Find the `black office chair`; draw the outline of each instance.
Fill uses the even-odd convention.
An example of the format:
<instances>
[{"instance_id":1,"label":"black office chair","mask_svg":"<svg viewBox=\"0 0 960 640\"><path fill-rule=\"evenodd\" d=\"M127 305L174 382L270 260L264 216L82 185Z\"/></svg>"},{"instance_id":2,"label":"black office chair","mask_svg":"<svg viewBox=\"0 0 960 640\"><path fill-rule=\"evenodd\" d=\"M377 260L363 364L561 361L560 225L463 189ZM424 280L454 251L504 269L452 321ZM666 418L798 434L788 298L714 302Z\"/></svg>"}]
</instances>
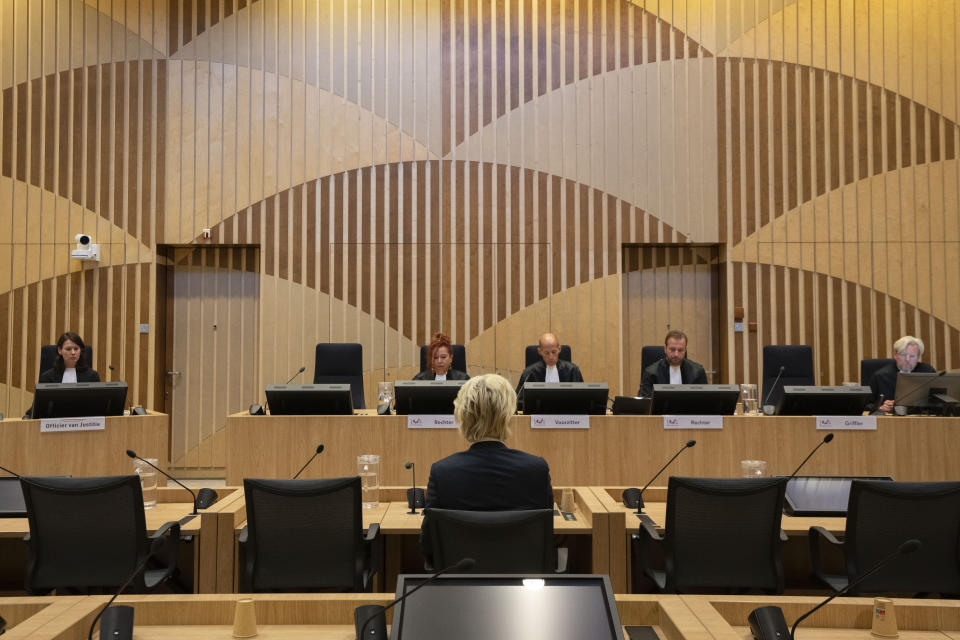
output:
<instances>
[{"instance_id":1,"label":"black office chair","mask_svg":"<svg viewBox=\"0 0 960 640\"><path fill-rule=\"evenodd\" d=\"M326 384L335 383L351 385L354 409L365 409L363 378L362 344L356 343L318 343L316 347L314 384Z\"/></svg>"},{"instance_id":2,"label":"black office chair","mask_svg":"<svg viewBox=\"0 0 960 640\"><path fill-rule=\"evenodd\" d=\"M652 346L643 346L641 352L641 371L643 371L649 366L665 358L665 353L664 346L660 345L656 345Z\"/></svg>"},{"instance_id":3,"label":"black office chair","mask_svg":"<svg viewBox=\"0 0 960 640\"><path fill-rule=\"evenodd\" d=\"M651 523L642 521L639 533L632 536L633 584L638 584L643 573L652 580L659 591L677 593L696 589L741 591L755 589L774 594L783 592L784 579L780 556L780 543L785 538L780 527L787 478L725 479L669 477L665 533L661 537ZM654 545L662 546L666 570L655 569L651 563Z\"/></svg>"},{"instance_id":4,"label":"black office chair","mask_svg":"<svg viewBox=\"0 0 960 640\"><path fill-rule=\"evenodd\" d=\"M247 588L253 591L370 591L379 561L376 543L380 524L373 523L365 536L363 532L360 476L342 478L307 480L274 480L244 478L244 486L248 524L242 533L240 542L245 546Z\"/></svg>"},{"instance_id":5,"label":"black office chair","mask_svg":"<svg viewBox=\"0 0 960 640\"><path fill-rule=\"evenodd\" d=\"M530 345L526 347L525 354L525 368L543 359L538 352L538 345ZM561 345L560 349L559 360L572 361L571 349L569 345Z\"/></svg>"},{"instance_id":6,"label":"black office chair","mask_svg":"<svg viewBox=\"0 0 960 640\"><path fill-rule=\"evenodd\" d=\"M180 526L178 522L167 522L151 536L147 537L143 500L139 475L75 478L53 477L34 477L22 479L21 485L28 516L30 533L29 542L30 558L26 569L25 588L30 595L42 595L56 589L84 592L111 592L119 589L152 552L152 557L145 571L141 568L132 582L132 589L139 593L154 589L176 574L179 554Z\"/></svg>"},{"instance_id":7,"label":"black office chair","mask_svg":"<svg viewBox=\"0 0 960 640\"><path fill-rule=\"evenodd\" d=\"M476 563L473 571L477 573L523 573L538 574L555 572L557 565L553 537L553 511L549 509L507 511L466 511L429 508L424 510L425 523L432 548L433 566L439 568L451 565L465 557L473 558Z\"/></svg>"},{"instance_id":8,"label":"black office chair","mask_svg":"<svg viewBox=\"0 0 960 640\"><path fill-rule=\"evenodd\" d=\"M865 386L869 385L870 380L876 371L885 366L896 363L894 358L876 358L874 359L862 359L860 367L860 379L861 385Z\"/></svg>"},{"instance_id":9,"label":"black office chair","mask_svg":"<svg viewBox=\"0 0 960 640\"><path fill-rule=\"evenodd\" d=\"M464 345L452 345L453 351L453 360L451 368L467 373L465 351ZM427 346L420 346L420 372L427 371Z\"/></svg>"},{"instance_id":10,"label":"black office chair","mask_svg":"<svg viewBox=\"0 0 960 640\"><path fill-rule=\"evenodd\" d=\"M38 381L40 376L44 372L53 367L58 353L56 344L50 345L42 345L40 353L40 363L38 373ZM83 354L88 365L93 369L93 351L91 345L86 345L83 350Z\"/></svg>"},{"instance_id":11,"label":"black office chair","mask_svg":"<svg viewBox=\"0 0 960 640\"><path fill-rule=\"evenodd\" d=\"M766 404L777 405L783 393L783 386L788 385L815 385L812 348L807 345L768 345L763 347L762 394L761 403ZM781 366L785 367L784 372L774 387Z\"/></svg>"},{"instance_id":12,"label":"black office chair","mask_svg":"<svg viewBox=\"0 0 960 640\"><path fill-rule=\"evenodd\" d=\"M921 540L922 548L907 556L895 557L883 568L847 594L889 592L938 593L952 598L960 594L960 482L898 482L867 480L853 480L850 491L844 539L841 543L828 530L818 526L809 528L809 543L815 575L835 590L844 588L853 580L870 569L881 559L895 552L904 541L911 539ZM825 572L821 557L821 545L823 541L842 549L845 560L846 575L832 575Z\"/></svg>"}]
</instances>

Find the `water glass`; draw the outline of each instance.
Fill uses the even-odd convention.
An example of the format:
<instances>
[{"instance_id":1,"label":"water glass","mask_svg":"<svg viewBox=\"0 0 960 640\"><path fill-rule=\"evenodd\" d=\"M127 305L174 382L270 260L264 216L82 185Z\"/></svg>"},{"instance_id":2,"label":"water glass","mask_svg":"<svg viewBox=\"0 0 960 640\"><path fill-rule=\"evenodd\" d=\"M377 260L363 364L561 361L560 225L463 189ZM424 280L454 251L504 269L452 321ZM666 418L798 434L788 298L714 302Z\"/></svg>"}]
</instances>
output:
<instances>
[{"instance_id":1,"label":"water glass","mask_svg":"<svg viewBox=\"0 0 960 640\"><path fill-rule=\"evenodd\" d=\"M741 460L741 464L742 476L745 478L761 478L766 476L766 468L767 462L762 460Z\"/></svg>"},{"instance_id":2,"label":"water glass","mask_svg":"<svg viewBox=\"0 0 960 640\"><path fill-rule=\"evenodd\" d=\"M394 383L391 381L378 382L378 406L377 404L378 413L383 414L388 412L393 407L394 393ZM385 406L387 410L382 410Z\"/></svg>"},{"instance_id":3,"label":"water glass","mask_svg":"<svg viewBox=\"0 0 960 640\"><path fill-rule=\"evenodd\" d=\"M380 459L379 455L369 454L357 456L357 472L361 479L361 496L363 508L373 508L379 506L379 475Z\"/></svg>"},{"instance_id":4,"label":"water glass","mask_svg":"<svg viewBox=\"0 0 960 640\"><path fill-rule=\"evenodd\" d=\"M158 475L156 469L136 458L133 463L134 465L134 471L140 478L143 498L144 508L147 509L153 508L157 503L158 497ZM146 458L151 463L155 465L159 462L154 458Z\"/></svg>"},{"instance_id":5,"label":"water glass","mask_svg":"<svg viewBox=\"0 0 960 640\"><path fill-rule=\"evenodd\" d=\"M740 384L741 398L743 409L743 415L759 415L758 394L757 384Z\"/></svg>"}]
</instances>

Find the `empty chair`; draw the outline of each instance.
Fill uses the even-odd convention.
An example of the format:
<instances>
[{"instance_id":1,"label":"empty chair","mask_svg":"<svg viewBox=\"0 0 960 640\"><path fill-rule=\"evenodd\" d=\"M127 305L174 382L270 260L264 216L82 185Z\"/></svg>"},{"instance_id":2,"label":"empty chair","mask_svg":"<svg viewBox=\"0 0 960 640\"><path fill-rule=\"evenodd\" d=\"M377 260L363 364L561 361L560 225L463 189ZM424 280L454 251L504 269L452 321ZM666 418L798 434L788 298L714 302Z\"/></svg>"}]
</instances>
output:
<instances>
[{"instance_id":1,"label":"empty chair","mask_svg":"<svg viewBox=\"0 0 960 640\"><path fill-rule=\"evenodd\" d=\"M654 345L652 346L643 346L641 352L641 372L649 366L657 362L665 357L664 345Z\"/></svg>"},{"instance_id":2,"label":"empty chair","mask_svg":"<svg viewBox=\"0 0 960 640\"><path fill-rule=\"evenodd\" d=\"M788 385L815 385L812 350L810 346L804 345L768 345L763 347L763 366L762 403L776 406L783 394L783 386ZM783 369L783 374L777 382L781 365Z\"/></svg>"},{"instance_id":3,"label":"empty chair","mask_svg":"<svg viewBox=\"0 0 960 640\"><path fill-rule=\"evenodd\" d=\"M526 368L542 359L538 351L539 345L527 345L525 352L525 363L524 367ZM564 360L568 362L572 362L571 349L569 345L561 345L560 349L559 360Z\"/></svg>"},{"instance_id":4,"label":"empty chair","mask_svg":"<svg viewBox=\"0 0 960 640\"><path fill-rule=\"evenodd\" d=\"M865 592L893 592L938 593L955 597L960 593L960 482L898 482L867 480L853 480L850 491L844 539L841 543L827 530L818 526L809 528L809 542L814 573L833 589L841 589L872 568L883 558L895 552L902 543L910 539L918 539L923 547L907 556L895 557L885 566L852 590L849 595ZM830 575L825 572L821 558L821 546L823 542L842 548L847 575Z\"/></svg>"},{"instance_id":5,"label":"empty chair","mask_svg":"<svg viewBox=\"0 0 960 640\"><path fill-rule=\"evenodd\" d=\"M885 366L895 363L895 359L891 358L877 358L873 359L862 359L860 369L860 381L862 386L868 386L871 378L876 371Z\"/></svg>"},{"instance_id":6,"label":"empty chair","mask_svg":"<svg viewBox=\"0 0 960 640\"><path fill-rule=\"evenodd\" d=\"M549 509L502 511L475 511L436 509L425 509L424 527L429 528L429 538L432 544L433 565L437 569L452 565L465 557L473 558L476 562L473 573L552 573L556 566L556 554L553 542L553 511Z\"/></svg>"},{"instance_id":7,"label":"empty chair","mask_svg":"<svg viewBox=\"0 0 960 640\"><path fill-rule=\"evenodd\" d=\"M464 345L452 345L453 349L453 359L451 369L456 369L467 374L465 351ZM427 371L427 355L428 345L420 346L420 372Z\"/></svg>"},{"instance_id":8,"label":"empty chair","mask_svg":"<svg viewBox=\"0 0 960 640\"><path fill-rule=\"evenodd\" d=\"M239 541L245 546L247 587L254 591L369 591L377 567L376 542L380 524L373 524L365 536L363 532L360 476L343 478L308 480L290 480L244 479L244 486L248 524Z\"/></svg>"},{"instance_id":9,"label":"empty chair","mask_svg":"<svg viewBox=\"0 0 960 640\"><path fill-rule=\"evenodd\" d=\"M781 538L780 524L787 478L725 479L670 477L668 487L665 533L661 538L652 524L643 521L638 534L632 536L634 585L639 582L641 572L653 580L659 591L674 593L695 590L736 591L754 589L777 594L784 590L784 577L779 555ZM654 569L651 560L654 545L662 545L666 570Z\"/></svg>"},{"instance_id":10,"label":"empty chair","mask_svg":"<svg viewBox=\"0 0 960 640\"><path fill-rule=\"evenodd\" d=\"M147 537L143 500L139 475L124 476L79 478L47 477L24 478L21 483L30 529L29 547L30 555L25 578L25 589L30 594L41 595L56 589L84 592L97 591L110 592L118 589L141 567L131 584L134 591L143 592L154 588L175 574L178 560L180 525L169 521L151 536ZM144 571L142 565L152 551L151 566L160 566Z\"/></svg>"},{"instance_id":11,"label":"empty chair","mask_svg":"<svg viewBox=\"0 0 960 640\"><path fill-rule=\"evenodd\" d=\"M338 383L351 385L354 409L365 409L364 399L362 345L358 343L319 343L316 347L314 384L329 384Z\"/></svg>"}]
</instances>

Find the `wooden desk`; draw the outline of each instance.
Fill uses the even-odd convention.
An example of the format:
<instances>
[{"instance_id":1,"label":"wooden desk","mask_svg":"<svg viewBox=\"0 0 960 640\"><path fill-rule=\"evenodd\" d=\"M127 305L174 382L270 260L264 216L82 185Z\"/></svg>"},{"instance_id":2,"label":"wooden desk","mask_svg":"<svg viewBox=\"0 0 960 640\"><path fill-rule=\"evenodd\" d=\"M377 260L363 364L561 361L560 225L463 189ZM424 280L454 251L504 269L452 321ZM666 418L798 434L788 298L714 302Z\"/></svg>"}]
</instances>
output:
<instances>
[{"instance_id":1,"label":"wooden desk","mask_svg":"<svg viewBox=\"0 0 960 640\"><path fill-rule=\"evenodd\" d=\"M716 640L751 640L747 617L755 607L773 605L782 607L788 625L792 625L798 617L821 602L820 597L756 596L679 596L684 603ZM797 640L876 640L870 633L873 611L873 598L837 598L801 623L797 630ZM960 636L960 600L922 600L894 598L900 640L957 640Z\"/></svg>"},{"instance_id":2,"label":"wooden desk","mask_svg":"<svg viewBox=\"0 0 960 640\"><path fill-rule=\"evenodd\" d=\"M216 561L217 519L206 514L209 510L201 510L198 516L181 525L181 537L192 536L192 544L188 546L181 545L181 571L184 582L192 585L195 592L208 586L216 572ZM0 585L7 589L22 590L24 573L29 554L24 537L30 532L27 518L0 518L0 557L4 558L0 566ZM193 508L191 494L179 487L161 487L158 492L158 503L154 508L144 510L148 534L154 532L167 522L180 520L191 514ZM215 510L222 502L227 504L236 499L235 493L239 493L242 500L242 492L232 487L217 488L218 500L210 509Z\"/></svg>"},{"instance_id":3,"label":"wooden desk","mask_svg":"<svg viewBox=\"0 0 960 640\"><path fill-rule=\"evenodd\" d=\"M353 609L366 604L386 605L393 600L393 593L371 594L254 594L258 631L257 638L276 639L293 639L354 640ZM138 640L196 639L231 640L236 595L148 595L119 597L116 604L133 606L135 610L134 638ZM714 640L712 636L678 595L629 595L615 597L622 625L651 625L662 640ZM31 618L6 635L11 640L80 640L85 637L94 617L107 600L103 595L78 598L41 619ZM392 621L392 612L388 612L388 623Z\"/></svg>"},{"instance_id":4,"label":"wooden desk","mask_svg":"<svg viewBox=\"0 0 960 640\"><path fill-rule=\"evenodd\" d=\"M722 430L664 430L661 416L592 416L590 429L530 429L530 417L516 416L511 419L512 433L507 445L544 457L548 461L554 486L642 486L687 439L696 438L699 444L672 463L670 474L706 477L738 477L741 459L764 459L770 474L788 473L823 436L812 417L729 416ZM256 416L237 414L229 416L226 427L226 484L239 485L244 477L291 477L322 442L327 448L307 469L302 477L336 477L356 474L356 455L373 453L381 455L381 485L402 486L410 481L404 462L415 461L423 479L434 461L467 447L456 429L407 429L406 416ZM891 475L898 480L951 480L960 477L960 459L955 454L955 435L960 429L960 418L908 417L879 417L877 431L843 431L805 465L805 474Z\"/></svg>"},{"instance_id":5,"label":"wooden desk","mask_svg":"<svg viewBox=\"0 0 960 640\"><path fill-rule=\"evenodd\" d=\"M133 473L133 461L124 454L127 448L146 458L157 458L159 467L166 469L169 457L168 427L170 418L165 414L151 412L144 416L129 416L107 417L104 430L60 433L40 433L40 420L5 419L0 425L0 451L3 457L2 465L22 475L71 475L77 477L123 475ZM158 483L163 487L166 483L166 479L158 473Z\"/></svg>"},{"instance_id":6,"label":"wooden desk","mask_svg":"<svg viewBox=\"0 0 960 640\"><path fill-rule=\"evenodd\" d=\"M629 592L633 590L630 567L632 563L630 536L638 532L641 520L635 515L637 509L627 508L622 502L622 492L627 487L593 487L594 494L608 513L610 537L610 576L615 592ZM790 539L782 546L781 555L785 576L797 586L809 586L809 577L812 571L810 564L807 538L810 526L821 526L842 538L846 522L845 518L827 517L795 517L784 515L780 526ZM657 525L658 531L663 531L666 518L667 487L652 487L646 489L644 513ZM831 549L825 549L825 555L828 567L833 567L837 559L830 557ZM838 566L835 571L843 573L842 569Z\"/></svg>"}]
</instances>

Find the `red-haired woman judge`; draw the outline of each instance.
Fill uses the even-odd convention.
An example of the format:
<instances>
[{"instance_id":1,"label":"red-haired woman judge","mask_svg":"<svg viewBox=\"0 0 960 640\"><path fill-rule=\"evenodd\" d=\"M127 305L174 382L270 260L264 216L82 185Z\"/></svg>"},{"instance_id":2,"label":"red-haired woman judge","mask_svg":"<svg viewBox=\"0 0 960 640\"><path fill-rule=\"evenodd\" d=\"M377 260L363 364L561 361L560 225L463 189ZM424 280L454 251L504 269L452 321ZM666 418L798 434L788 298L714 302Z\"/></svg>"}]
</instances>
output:
<instances>
[{"instance_id":1,"label":"red-haired woman judge","mask_svg":"<svg viewBox=\"0 0 960 640\"><path fill-rule=\"evenodd\" d=\"M465 372L452 368L453 356L453 349L448 337L439 331L432 338L427 350L427 368L416 375L413 380L468 380L469 376Z\"/></svg>"}]
</instances>

